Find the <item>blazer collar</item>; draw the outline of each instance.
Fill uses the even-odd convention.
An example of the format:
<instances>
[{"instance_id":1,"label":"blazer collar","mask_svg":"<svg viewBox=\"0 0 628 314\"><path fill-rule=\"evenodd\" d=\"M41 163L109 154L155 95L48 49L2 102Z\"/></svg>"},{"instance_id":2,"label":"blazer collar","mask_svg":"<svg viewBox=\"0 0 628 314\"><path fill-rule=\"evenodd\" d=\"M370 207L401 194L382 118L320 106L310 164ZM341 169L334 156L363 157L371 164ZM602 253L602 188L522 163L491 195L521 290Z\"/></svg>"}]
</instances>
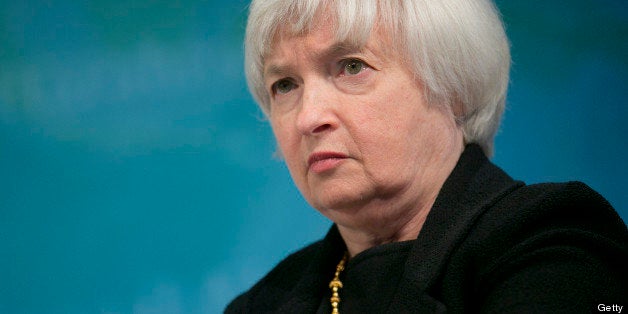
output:
<instances>
[{"instance_id":1,"label":"blazer collar","mask_svg":"<svg viewBox=\"0 0 628 314\"><path fill-rule=\"evenodd\" d=\"M477 218L489 207L509 192L524 184L520 181L515 181L502 170L489 161L479 146L475 144L468 144L465 149L456 166L444 184L408 257L400 285L391 305L393 313L397 308L403 312L413 309L417 312L424 312L427 305L431 305L433 312L441 312L442 307L426 293L438 278L448 258L472 227Z\"/></svg>"},{"instance_id":2,"label":"blazer collar","mask_svg":"<svg viewBox=\"0 0 628 314\"><path fill-rule=\"evenodd\" d=\"M333 277L336 265L346 251L346 246L335 224L330 229L324 239L312 245L317 247L308 263L304 265L305 269L303 277L297 283L294 287L290 287L290 291L282 305L277 311L277 313L292 313L296 311L303 313L313 313L319 308L321 300L320 296L325 295L330 291L328 285Z\"/></svg>"}]
</instances>

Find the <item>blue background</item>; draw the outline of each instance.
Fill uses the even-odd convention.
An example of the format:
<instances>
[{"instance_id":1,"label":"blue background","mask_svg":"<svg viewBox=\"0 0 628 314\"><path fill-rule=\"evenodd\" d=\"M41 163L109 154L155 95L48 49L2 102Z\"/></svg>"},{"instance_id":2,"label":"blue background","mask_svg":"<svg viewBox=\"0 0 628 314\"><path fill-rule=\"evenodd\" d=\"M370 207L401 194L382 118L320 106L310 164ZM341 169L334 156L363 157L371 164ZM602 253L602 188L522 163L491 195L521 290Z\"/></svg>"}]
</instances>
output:
<instances>
[{"instance_id":1,"label":"blue background","mask_svg":"<svg viewBox=\"0 0 628 314\"><path fill-rule=\"evenodd\" d=\"M324 235L330 223L309 207L293 186L284 164L273 158L274 141L270 130L246 89L242 68L242 43L248 1L69 0L2 1L0 7L0 313L217 313L238 293L251 285L286 254ZM498 0L512 44L514 62L507 110L497 139L494 161L515 177L528 182L582 180L606 196L624 219L628 218L626 183L628 96L628 0L512 1Z\"/></svg>"}]
</instances>

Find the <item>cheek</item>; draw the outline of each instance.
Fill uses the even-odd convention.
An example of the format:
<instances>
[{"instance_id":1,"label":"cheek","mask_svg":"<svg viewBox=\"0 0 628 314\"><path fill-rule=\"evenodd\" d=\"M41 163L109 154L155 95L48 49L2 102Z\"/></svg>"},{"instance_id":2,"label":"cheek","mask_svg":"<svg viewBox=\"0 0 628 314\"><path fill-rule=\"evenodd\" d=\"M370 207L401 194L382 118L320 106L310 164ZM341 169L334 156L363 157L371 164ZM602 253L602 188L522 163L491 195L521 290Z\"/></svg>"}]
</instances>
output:
<instances>
[{"instance_id":1,"label":"cheek","mask_svg":"<svg viewBox=\"0 0 628 314\"><path fill-rule=\"evenodd\" d=\"M385 106L375 105L379 108L367 108L356 122L356 127L362 130L358 145L361 149L366 162L380 175L402 178L405 173L409 173L423 157L429 137L428 130L430 124L421 109L423 104L416 97L408 98L396 96L378 103ZM369 126L365 130L364 126Z\"/></svg>"},{"instance_id":2,"label":"cheek","mask_svg":"<svg viewBox=\"0 0 628 314\"><path fill-rule=\"evenodd\" d=\"M278 152L285 162L294 179L299 181L299 174L301 170L300 166L302 162L300 149L300 142L296 130L290 129L290 124L283 123L283 121L271 120L271 126L273 130L279 151Z\"/></svg>"},{"instance_id":3,"label":"cheek","mask_svg":"<svg viewBox=\"0 0 628 314\"><path fill-rule=\"evenodd\" d=\"M390 180L403 180L408 171L407 167L414 164L413 159L415 159L416 151L412 148L416 143L416 133L412 130L406 128L407 122L399 119L401 117L378 114L380 115L374 116L366 117L357 121L356 125L360 126L361 133L354 137L357 148L361 154L360 158L364 165L369 177L377 183L387 185L391 183Z\"/></svg>"},{"instance_id":4,"label":"cheek","mask_svg":"<svg viewBox=\"0 0 628 314\"><path fill-rule=\"evenodd\" d=\"M285 123L285 121L281 119L275 118L271 118L270 122L271 126L273 132L278 146L281 151L282 155L284 156L289 153L289 144L291 140L291 132L288 128L289 124Z\"/></svg>"}]
</instances>

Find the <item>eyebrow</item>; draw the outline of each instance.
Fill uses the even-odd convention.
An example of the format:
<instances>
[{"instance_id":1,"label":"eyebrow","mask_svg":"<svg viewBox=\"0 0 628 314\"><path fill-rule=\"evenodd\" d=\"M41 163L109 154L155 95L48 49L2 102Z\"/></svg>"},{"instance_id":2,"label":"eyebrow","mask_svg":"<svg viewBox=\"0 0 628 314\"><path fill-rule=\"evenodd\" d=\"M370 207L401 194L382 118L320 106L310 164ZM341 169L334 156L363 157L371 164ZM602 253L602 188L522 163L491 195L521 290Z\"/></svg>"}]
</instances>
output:
<instances>
[{"instance_id":1,"label":"eyebrow","mask_svg":"<svg viewBox=\"0 0 628 314\"><path fill-rule=\"evenodd\" d=\"M361 48L346 42L337 42L322 51L313 53L313 57L318 60L331 58L332 57L345 54L364 51ZM268 68L264 70L263 75L264 77L269 76L285 76L289 71L289 66L280 64L270 64Z\"/></svg>"}]
</instances>

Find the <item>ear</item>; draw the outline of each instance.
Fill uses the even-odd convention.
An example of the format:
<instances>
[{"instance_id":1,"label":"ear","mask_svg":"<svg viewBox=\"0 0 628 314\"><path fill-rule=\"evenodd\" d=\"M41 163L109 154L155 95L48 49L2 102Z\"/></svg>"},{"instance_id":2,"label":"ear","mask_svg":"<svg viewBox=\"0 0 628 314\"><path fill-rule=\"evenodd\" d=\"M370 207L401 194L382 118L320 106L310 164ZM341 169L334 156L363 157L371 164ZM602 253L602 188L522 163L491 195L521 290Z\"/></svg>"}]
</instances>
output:
<instances>
[{"instance_id":1,"label":"ear","mask_svg":"<svg viewBox=\"0 0 628 314\"><path fill-rule=\"evenodd\" d=\"M451 114L453 115L457 125L460 126L462 125L465 119L465 111L464 106L461 102L457 101L450 106Z\"/></svg>"}]
</instances>

